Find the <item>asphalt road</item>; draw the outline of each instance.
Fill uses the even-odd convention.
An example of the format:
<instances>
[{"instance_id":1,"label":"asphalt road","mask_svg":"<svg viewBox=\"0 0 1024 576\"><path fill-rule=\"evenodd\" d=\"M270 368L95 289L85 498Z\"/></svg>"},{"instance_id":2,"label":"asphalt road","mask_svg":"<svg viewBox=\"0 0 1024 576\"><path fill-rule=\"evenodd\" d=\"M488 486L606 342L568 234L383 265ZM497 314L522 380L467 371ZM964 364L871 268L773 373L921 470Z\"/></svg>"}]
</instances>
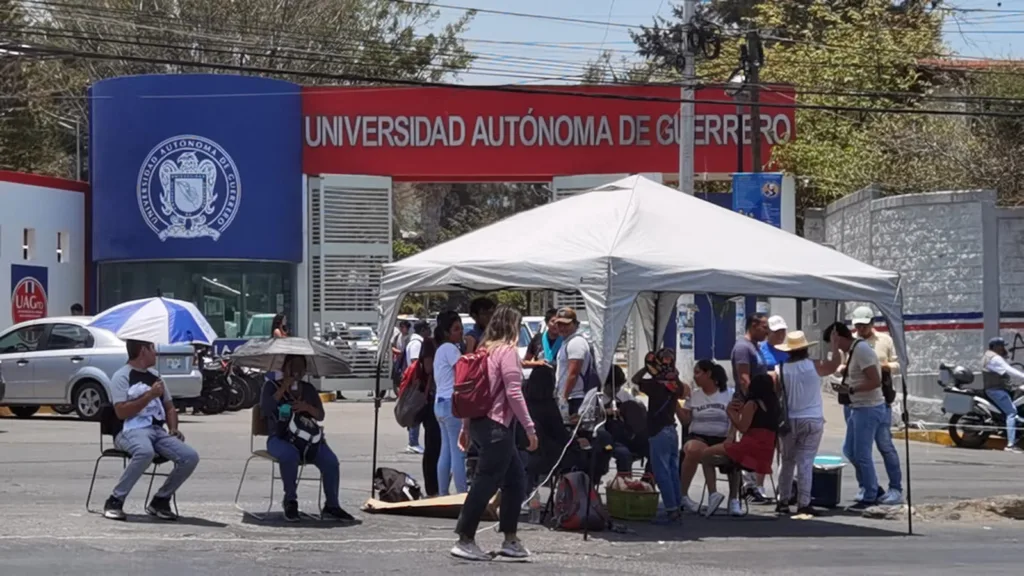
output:
<instances>
[{"instance_id":1,"label":"asphalt road","mask_svg":"<svg viewBox=\"0 0 1024 576\"><path fill-rule=\"evenodd\" d=\"M917 521L915 536L906 536L906 523L836 515L811 521L777 520L755 505L749 518L688 518L681 527L634 526L631 534L602 533L585 543L579 534L553 532L525 525L520 535L535 554L531 564L468 564L448 557L454 521L358 514L363 524L344 528L312 521L290 526L276 516L266 523L255 522L235 509L232 502L249 445L247 413L184 417L182 429L203 458L193 479L178 493L182 520L173 524L153 522L142 513L145 485L139 484L126 505L131 521L119 524L85 512L84 501L98 447L98 425L64 417L35 417L29 420L0 419L0 576L96 575L105 573L170 575L385 574L541 573L580 574L766 574L786 573L869 574L1019 574L1024 557L1024 523L1007 521L984 523ZM1019 492L1023 459L1010 453L961 450L912 442L913 493L917 504ZM342 461L342 503L354 513L369 495L373 420L372 403L343 403L328 405L327 435ZM402 453L406 434L393 423L390 404L381 410L380 462L418 475L419 457ZM253 510L266 505L269 473L266 463L255 463L248 475L242 501ZM120 464L109 460L101 465L94 505L100 508L120 471ZM840 454L842 423L832 416L821 454ZM315 510L315 484L305 484L300 493L304 510ZM483 547L498 547L500 536L488 530L479 537ZM856 490L851 470L847 469L843 488L848 497Z\"/></svg>"}]
</instances>

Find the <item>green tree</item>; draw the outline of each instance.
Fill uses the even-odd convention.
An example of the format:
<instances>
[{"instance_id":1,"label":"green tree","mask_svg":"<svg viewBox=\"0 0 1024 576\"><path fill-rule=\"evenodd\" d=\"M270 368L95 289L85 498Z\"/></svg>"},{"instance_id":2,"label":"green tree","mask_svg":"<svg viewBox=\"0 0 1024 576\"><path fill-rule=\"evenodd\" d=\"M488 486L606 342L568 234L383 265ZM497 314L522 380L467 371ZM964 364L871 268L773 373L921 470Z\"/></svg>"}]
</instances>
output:
<instances>
[{"instance_id":1,"label":"green tree","mask_svg":"<svg viewBox=\"0 0 1024 576\"><path fill-rule=\"evenodd\" d=\"M918 106L931 83L921 75L920 60L942 54L941 36L942 14L929 3L912 0L894 3L890 0L759 0L714 0L702 12L706 29L716 31L721 40L721 51L717 59L697 59L697 74L704 86L721 85L738 66L744 29L757 28L764 37L764 66L761 71L762 83L790 84L798 90L797 102L827 109L799 109L795 112L797 136L787 145L774 148L771 166L798 175L798 199L800 207L824 204L869 183L893 181L896 168L881 136L895 124L914 123L885 113L890 109ZM647 56L647 63L657 65L656 75L679 79L678 70L672 69L672 59L656 57L681 31L679 9L672 19L663 19L633 36L639 54ZM879 112L846 112L828 107L865 108ZM599 60L591 68L600 68Z\"/></svg>"},{"instance_id":2,"label":"green tree","mask_svg":"<svg viewBox=\"0 0 1024 576\"><path fill-rule=\"evenodd\" d=\"M93 0L89 2L52 2L33 8L24 26L4 28L4 33L16 32L34 53L49 55L41 64L39 92L47 112L87 122L86 88L96 81L116 76L158 73L247 73L276 77L306 84L367 83L358 79L408 79L435 81L456 76L474 60L460 38L474 15L473 11L427 35L418 32L436 23L440 14L431 2L401 3L385 0L263 0ZM210 66L237 66L252 70L219 70ZM53 125L35 125L35 130L57 130ZM337 78L352 77L351 83Z\"/></svg>"},{"instance_id":3,"label":"green tree","mask_svg":"<svg viewBox=\"0 0 1024 576\"><path fill-rule=\"evenodd\" d=\"M40 87L42 80L40 62L20 49L22 39L17 31L27 23L27 15L21 3L14 0L0 0L0 28L3 32L0 48L0 141L0 168L19 171L52 173L68 177L67 167L63 165L59 147L61 134L47 129L55 120L45 114L46 95Z\"/></svg>"}]
</instances>

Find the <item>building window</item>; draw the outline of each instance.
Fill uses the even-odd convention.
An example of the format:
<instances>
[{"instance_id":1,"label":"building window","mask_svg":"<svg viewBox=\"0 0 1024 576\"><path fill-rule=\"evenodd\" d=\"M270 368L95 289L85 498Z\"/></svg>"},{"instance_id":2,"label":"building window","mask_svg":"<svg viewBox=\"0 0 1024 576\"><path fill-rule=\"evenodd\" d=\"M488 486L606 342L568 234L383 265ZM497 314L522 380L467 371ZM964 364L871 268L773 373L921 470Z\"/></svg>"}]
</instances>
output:
<instances>
[{"instance_id":1,"label":"building window","mask_svg":"<svg viewBox=\"0 0 1024 576\"><path fill-rule=\"evenodd\" d=\"M30 228L25 228L23 231L23 245L22 243L23 260L30 260L34 259L35 247L35 230Z\"/></svg>"},{"instance_id":2,"label":"building window","mask_svg":"<svg viewBox=\"0 0 1024 576\"><path fill-rule=\"evenodd\" d=\"M69 257L68 250L68 234L64 232L57 232L57 246L56 250L57 260L58 263L63 263L67 262Z\"/></svg>"},{"instance_id":3,"label":"building window","mask_svg":"<svg viewBox=\"0 0 1024 576\"><path fill-rule=\"evenodd\" d=\"M269 329L273 316L282 311L289 317L289 324L294 326L295 320L293 313L295 264L275 262L197 261L157 261L153 262L113 262L99 264L99 302L101 311L124 301L159 296L193 302L207 318L220 337L229 338L260 337L270 336Z\"/></svg>"}]
</instances>

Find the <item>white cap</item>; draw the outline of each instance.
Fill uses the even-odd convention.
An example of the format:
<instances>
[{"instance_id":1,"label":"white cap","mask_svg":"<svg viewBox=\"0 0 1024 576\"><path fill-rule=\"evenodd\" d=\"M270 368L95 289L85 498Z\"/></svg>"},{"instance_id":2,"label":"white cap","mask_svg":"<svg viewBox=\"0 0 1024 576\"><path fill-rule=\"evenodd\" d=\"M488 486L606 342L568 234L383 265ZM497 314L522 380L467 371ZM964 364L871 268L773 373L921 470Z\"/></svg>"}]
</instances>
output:
<instances>
[{"instance_id":1,"label":"white cap","mask_svg":"<svg viewBox=\"0 0 1024 576\"><path fill-rule=\"evenodd\" d=\"M855 309L853 312L851 321L854 326L863 325L873 325L874 321L874 314L871 308L867 306L862 306Z\"/></svg>"},{"instance_id":2,"label":"white cap","mask_svg":"<svg viewBox=\"0 0 1024 576\"><path fill-rule=\"evenodd\" d=\"M777 315L771 316L768 320L768 327L771 332L775 332L781 330L788 330L787 324L783 317Z\"/></svg>"}]
</instances>

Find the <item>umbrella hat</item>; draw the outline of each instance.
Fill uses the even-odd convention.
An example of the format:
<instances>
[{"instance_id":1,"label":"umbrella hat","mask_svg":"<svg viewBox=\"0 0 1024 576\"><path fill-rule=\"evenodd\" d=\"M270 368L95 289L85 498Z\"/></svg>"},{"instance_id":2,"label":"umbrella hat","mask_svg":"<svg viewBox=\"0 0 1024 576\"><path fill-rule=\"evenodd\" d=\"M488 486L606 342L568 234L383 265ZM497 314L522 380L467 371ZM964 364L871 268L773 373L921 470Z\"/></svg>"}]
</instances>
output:
<instances>
[{"instance_id":1,"label":"umbrella hat","mask_svg":"<svg viewBox=\"0 0 1024 576\"><path fill-rule=\"evenodd\" d=\"M337 349L317 341L299 337L286 337L284 338L256 339L247 342L233 351L231 355L231 362L239 366L253 368L266 372L280 370L286 357L295 355L305 357L308 375L316 378L343 376L352 373L351 364Z\"/></svg>"},{"instance_id":2,"label":"umbrella hat","mask_svg":"<svg viewBox=\"0 0 1024 576\"><path fill-rule=\"evenodd\" d=\"M217 337L216 332L195 305L190 302L160 297L156 297L122 303L107 310L98 315L90 322L90 326L109 330L123 340L137 340L162 345L196 343L210 345Z\"/></svg>"}]
</instances>

